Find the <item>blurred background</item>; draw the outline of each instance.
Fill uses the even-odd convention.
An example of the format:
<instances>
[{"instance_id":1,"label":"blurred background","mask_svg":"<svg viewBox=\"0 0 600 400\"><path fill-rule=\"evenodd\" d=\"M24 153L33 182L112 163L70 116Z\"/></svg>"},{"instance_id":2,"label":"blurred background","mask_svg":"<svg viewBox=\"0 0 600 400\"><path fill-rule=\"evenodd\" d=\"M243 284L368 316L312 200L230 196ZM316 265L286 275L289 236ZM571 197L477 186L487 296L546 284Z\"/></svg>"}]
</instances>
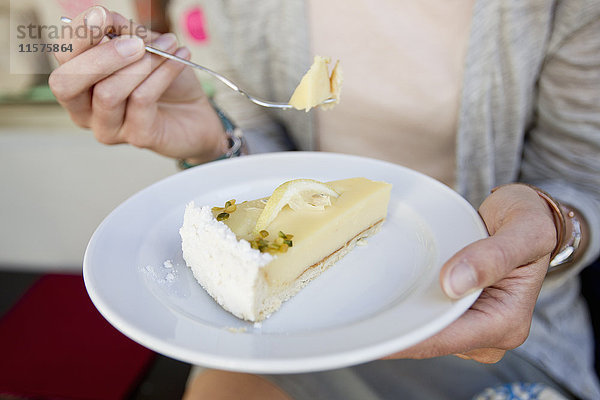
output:
<instances>
[{"instance_id":1,"label":"blurred background","mask_svg":"<svg viewBox=\"0 0 600 400\"><path fill-rule=\"evenodd\" d=\"M19 53L11 42L14 25L60 26L59 16L73 17L95 4L101 4L157 31L166 32L168 28L163 10L167 0L0 0L0 109L0 355L0 399L122 399L172 399L181 398L191 366L157 354L127 339L106 322L94 308L86 294L81 275L83 257L87 243L95 229L111 210L134 193L154 182L177 172L176 161L129 146L104 146L95 141L92 133L73 124L65 110L60 107L48 87L48 74L57 65L51 53ZM19 43L37 43L36 38L27 38Z\"/></svg>"},{"instance_id":2,"label":"blurred background","mask_svg":"<svg viewBox=\"0 0 600 400\"><path fill-rule=\"evenodd\" d=\"M38 71L39 65L48 65L50 71L55 63L52 53L20 53L10 50L8 33L0 36L0 176L0 266L1 270L62 271L80 271L87 242L96 227L113 208L132 194L151 183L176 172L175 161L128 146L102 146L95 141L91 132L77 127L71 121L68 115L57 103L48 87L48 74L32 74L27 71ZM100 3L156 30L167 31L163 18L152 22L151 15L162 15L163 0L126 1L108 0L0 0L0 26L9 29L9 15L27 25L32 21L42 25L59 25L60 15L73 17L94 4ZM16 65L21 74L11 73L10 64L12 57L13 73Z\"/></svg>"}]
</instances>

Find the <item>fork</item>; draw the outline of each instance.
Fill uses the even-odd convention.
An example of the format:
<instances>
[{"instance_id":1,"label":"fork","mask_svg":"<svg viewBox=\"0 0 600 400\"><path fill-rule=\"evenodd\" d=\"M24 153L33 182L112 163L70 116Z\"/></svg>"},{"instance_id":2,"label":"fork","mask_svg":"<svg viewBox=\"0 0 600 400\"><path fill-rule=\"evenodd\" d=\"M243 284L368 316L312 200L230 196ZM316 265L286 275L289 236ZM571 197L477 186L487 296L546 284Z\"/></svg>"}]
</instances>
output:
<instances>
[{"instance_id":1,"label":"fork","mask_svg":"<svg viewBox=\"0 0 600 400\"><path fill-rule=\"evenodd\" d=\"M263 107L281 109L291 109L292 105L285 103L278 103L260 99L249 94L232 81L224 76L208 68L156 48L148 45L145 45L145 50L150 53L155 54L168 59L176 61L191 67L202 71L214 77L231 89L239 93L244 96L252 102ZM63 16L60 20L65 23L71 23L73 19ZM328 104L336 101L334 98L324 100L322 104ZM108 33L107 36L111 39L118 36L116 33Z\"/></svg>"}]
</instances>

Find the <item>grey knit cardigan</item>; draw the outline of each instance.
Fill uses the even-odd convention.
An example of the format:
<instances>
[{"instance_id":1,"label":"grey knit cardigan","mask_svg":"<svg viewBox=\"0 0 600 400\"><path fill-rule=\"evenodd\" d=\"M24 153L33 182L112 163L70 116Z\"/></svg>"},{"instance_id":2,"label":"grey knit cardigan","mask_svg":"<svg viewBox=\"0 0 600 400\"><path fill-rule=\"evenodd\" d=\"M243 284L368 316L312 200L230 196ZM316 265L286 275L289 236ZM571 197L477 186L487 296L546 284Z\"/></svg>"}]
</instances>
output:
<instances>
[{"instance_id":1,"label":"grey knit cardigan","mask_svg":"<svg viewBox=\"0 0 600 400\"><path fill-rule=\"evenodd\" d=\"M592 342L587 314L578 292L577 272L597 257L600 250L600 0L477 0L475 4L464 74L456 146L456 190L475 206L479 205L495 185L518 181L532 183L546 190L558 199L577 207L583 212L592 230L591 246L581 264L564 273L548 276L537 305L530 336L517 350L580 396L587 398L600 398L600 387L592 370ZM306 17L306 6L303 0L262 0L258 2L243 0L205 0L196 2L203 6L209 27L210 44L194 50L195 60L224 72L253 94L267 99L286 101L312 60ZM277 144L282 125L299 150L314 150L315 144L311 113L260 110L232 92L217 85L216 101L243 128L260 133Z\"/></svg>"}]
</instances>

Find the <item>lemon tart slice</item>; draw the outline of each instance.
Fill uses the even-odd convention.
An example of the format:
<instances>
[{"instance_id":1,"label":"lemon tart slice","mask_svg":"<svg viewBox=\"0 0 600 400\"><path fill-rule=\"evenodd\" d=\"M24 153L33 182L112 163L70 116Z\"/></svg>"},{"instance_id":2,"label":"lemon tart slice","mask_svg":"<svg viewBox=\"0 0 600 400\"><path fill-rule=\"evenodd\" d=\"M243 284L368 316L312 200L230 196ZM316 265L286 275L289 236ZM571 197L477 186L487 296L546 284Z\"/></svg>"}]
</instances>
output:
<instances>
[{"instance_id":1,"label":"lemon tart slice","mask_svg":"<svg viewBox=\"0 0 600 400\"><path fill-rule=\"evenodd\" d=\"M225 309L240 318L251 321L261 321L280 308L281 304L296 294L311 281L349 252L359 240L378 231L386 217L392 185L363 178L352 178L325 183L307 179L289 181L279 186L269 198L240 202L231 199L221 207L198 207L192 202L186 206L183 225L180 231L184 259L203 288Z\"/></svg>"}]
</instances>

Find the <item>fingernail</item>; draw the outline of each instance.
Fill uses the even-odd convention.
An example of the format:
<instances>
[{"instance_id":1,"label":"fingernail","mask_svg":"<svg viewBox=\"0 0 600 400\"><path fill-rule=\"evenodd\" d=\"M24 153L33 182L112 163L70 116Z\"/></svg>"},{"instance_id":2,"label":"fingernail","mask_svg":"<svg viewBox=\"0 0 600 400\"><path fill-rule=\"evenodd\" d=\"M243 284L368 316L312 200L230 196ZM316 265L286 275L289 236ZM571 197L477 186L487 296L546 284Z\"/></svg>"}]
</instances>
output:
<instances>
[{"instance_id":1,"label":"fingernail","mask_svg":"<svg viewBox=\"0 0 600 400\"><path fill-rule=\"evenodd\" d=\"M172 47L176 45L177 41L177 40L176 36L172 33L166 33L157 38L156 40L152 42L152 46L162 50L167 50Z\"/></svg>"},{"instance_id":2,"label":"fingernail","mask_svg":"<svg viewBox=\"0 0 600 400\"><path fill-rule=\"evenodd\" d=\"M477 287L477 276L473 267L465 262L460 262L451 268L443 284L445 293L452 298L459 298Z\"/></svg>"},{"instance_id":3,"label":"fingernail","mask_svg":"<svg viewBox=\"0 0 600 400\"><path fill-rule=\"evenodd\" d=\"M119 54L123 57L128 57L132 56L141 51L144 47L144 43L142 39L136 36L120 36L115 41L115 48Z\"/></svg>"},{"instance_id":4,"label":"fingernail","mask_svg":"<svg viewBox=\"0 0 600 400\"><path fill-rule=\"evenodd\" d=\"M95 6L87 13L84 19L84 22L87 27L100 27L104 25L105 18L106 16L104 8L99 6Z\"/></svg>"}]
</instances>

